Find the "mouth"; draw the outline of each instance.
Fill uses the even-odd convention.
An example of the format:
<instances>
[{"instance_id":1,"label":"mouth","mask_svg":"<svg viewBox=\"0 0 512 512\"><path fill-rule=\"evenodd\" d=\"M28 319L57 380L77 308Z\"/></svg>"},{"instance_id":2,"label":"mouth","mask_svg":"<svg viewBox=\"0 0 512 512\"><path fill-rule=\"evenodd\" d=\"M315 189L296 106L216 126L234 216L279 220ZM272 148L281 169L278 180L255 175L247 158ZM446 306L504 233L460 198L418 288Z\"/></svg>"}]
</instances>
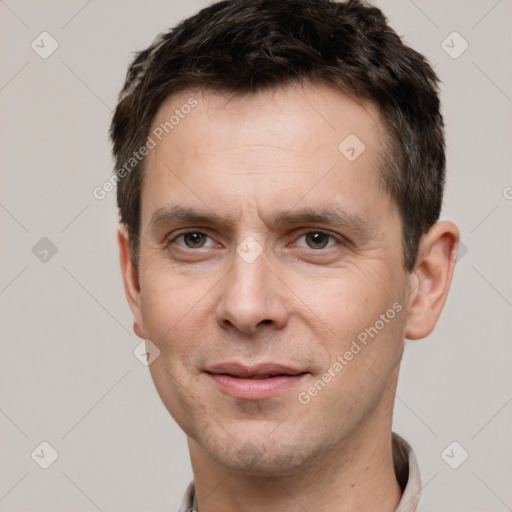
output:
<instances>
[{"instance_id":1,"label":"mouth","mask_svg":"<svg viewBox=\"0 0 512 512\"><path fill-rule=\"evenodd\" d=\"M246 377L236 375L224 374L220 374L222 375L226 375L234 378L243 379L261 380L280 377L295 376L294 374L256 374L250 375Z\"/></svg>"},{"instance_id":2,"label":"mouth","mask_svg":"<svg viewBox=\"0 0 512 512\"><path fill-rule=\"evenodd\" d=\"M233 362L211 366L205 373L213 380L219 391L235 398L247 400L259 400L271 398L295 385L310 372L303 371L303 370L273 363L267 363L254 366L248 366Z\"/></svg>"}]
</instances>

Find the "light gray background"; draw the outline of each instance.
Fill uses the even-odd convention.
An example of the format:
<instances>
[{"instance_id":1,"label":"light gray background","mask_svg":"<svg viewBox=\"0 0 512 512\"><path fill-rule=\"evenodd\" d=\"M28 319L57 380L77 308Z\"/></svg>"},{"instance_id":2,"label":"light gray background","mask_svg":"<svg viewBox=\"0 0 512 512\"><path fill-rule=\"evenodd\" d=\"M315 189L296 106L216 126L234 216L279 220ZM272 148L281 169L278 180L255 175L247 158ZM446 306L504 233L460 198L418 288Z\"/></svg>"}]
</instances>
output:
<instances>
[{"instance_id":1,"label":"light gray background","mask_svg":"<svg viewBox=\"0 0 512 512\"><path fill-rule=\"evenodd\" d=\"M158 33L206 5L206 1L32 1L0 0L0 94L1 112L0 137L1 186L0 193L1 259L0 269L1 333L0 382L0 511L175 511L192 476L184 436L160 402L147 370L131 353L140 341L132 332L132 317L123 295L115 237L117 218L113 192L103 202L93 198L92 190L108 178L113 166L106 132L132 51L144 49ZM510 280L512 199L511 153L512 129L511 25L512 0L446 1L409 0L377 1L404 40L429 58L444 83L442 95L447 131L448 182L443 216L458 223L467 252L460 259L448 301L435 333L425 340L407 343L397 395L394 429L413 444L421 470L426 511L478 511L497 512L512 510L511 475L511 292ZM58 451L59 458L45 471L29 455L44 440ZM44 60L29 45L44 30L57 40L60 48ZM454 440L470 454L458 469L451 469L440 454ZM455 60L440 45L455 30L469 43L469 48ZM48 262L39 261L31 249L42 237L48 237L59 250ZM457 447L451 459L461 456Z\"/></svg>"}]
</instances>

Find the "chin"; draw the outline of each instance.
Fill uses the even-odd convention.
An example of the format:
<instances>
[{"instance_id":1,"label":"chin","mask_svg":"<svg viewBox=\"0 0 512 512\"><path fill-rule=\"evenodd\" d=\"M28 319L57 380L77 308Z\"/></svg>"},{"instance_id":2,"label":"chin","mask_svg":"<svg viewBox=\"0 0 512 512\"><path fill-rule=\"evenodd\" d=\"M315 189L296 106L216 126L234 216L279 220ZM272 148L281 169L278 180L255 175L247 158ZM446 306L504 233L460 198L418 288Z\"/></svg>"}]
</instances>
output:
<instances>
[{"instance_id":1,"label":"chin","mask_svg":"<svg viewBox=\"0 0 512 512\"><path fill-rule=\"evenodd\" d=\"M290 476L302 472L323 454L329 447L316 446L313 439L300 439L295 429L294 433L283 431L281 436L269 437L270 429L265 429L264 433L244 429L231 437L225 434L214 440L204 436L196 437L196 442L201 448L214 462L228 472L253 476L272 477Z\"/></svg>"}]
</instances>

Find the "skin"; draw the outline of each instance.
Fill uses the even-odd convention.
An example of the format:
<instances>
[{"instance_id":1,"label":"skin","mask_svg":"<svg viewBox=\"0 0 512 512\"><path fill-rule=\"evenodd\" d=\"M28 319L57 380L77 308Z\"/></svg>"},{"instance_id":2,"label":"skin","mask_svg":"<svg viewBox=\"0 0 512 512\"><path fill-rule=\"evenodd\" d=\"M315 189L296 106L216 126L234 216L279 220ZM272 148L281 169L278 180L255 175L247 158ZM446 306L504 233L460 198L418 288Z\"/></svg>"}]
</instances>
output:
<instances>
[{"instance_id":1,"label":"skin","mask_svg":"<svg viewBox=\"0 0 512 512\"><path fill-rule=\"evenodd\" d=\"M149 153L141 198L140 264L137 272L132 263L126 231L122 226L118 232L121 266L127 298L133 313L135 334L154 343L161 352L149 369L163 404L187 435L200 512L220 511L373 510L394 511L402 495L393 470L391 447L391 425L394 395L405 338L419 339L431 333L444 304L452 276L459 233L451 222L439 222L423 237L415 269L411 273L404 271L400 214L378 176L384 130L378 109L369 102L358 103L328 86L304 86L240 96L186 91L168 98L154 118L153 129L166 120L193 96L199 104ZM297 384L269 399L241 400L220 392L204 369L229 360L250 364L273 361L308 372ZM311 387L350 347L358 334L374 324L397 302L402 309L307 405L298 401L298 393ZM346 224L299 222L276 225L271 216L283 210L319 209L335 206L350 218ZM152 223L155 213L178 204L217 214L225 221L210 224L185 221ZM356 134L366 148L355 161L349 161L337 148L349 134ZM263 252L250 264L235 251L248 236L256 240ZM180 236L185 229L204 235Z\"/></svg>"}]
</instances>

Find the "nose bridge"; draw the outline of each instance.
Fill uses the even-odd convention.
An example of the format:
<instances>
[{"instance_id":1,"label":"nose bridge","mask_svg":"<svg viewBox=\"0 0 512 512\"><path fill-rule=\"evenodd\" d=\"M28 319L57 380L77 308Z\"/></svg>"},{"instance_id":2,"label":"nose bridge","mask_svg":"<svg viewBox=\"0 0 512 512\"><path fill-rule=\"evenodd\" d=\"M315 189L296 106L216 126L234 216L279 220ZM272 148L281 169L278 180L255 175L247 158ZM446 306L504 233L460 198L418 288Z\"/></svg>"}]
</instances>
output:
<instances>
[{"instance_id":1,"label":"nose bridge","mask_svg":"<svg viewBox=\"0 0 512 512\"><path fill-rule=\"evenodd\" d=\"M261 244L249 235L237 247L232 257L231 270L223 281L223 286L217 310L218 323L225 328L231 326L248 334L253 334L259 325L274 324L281 327L285 321L286 309L280 289L277 285L275 276L269 267L269 260Z\"/></svg>"}]
</instances>

